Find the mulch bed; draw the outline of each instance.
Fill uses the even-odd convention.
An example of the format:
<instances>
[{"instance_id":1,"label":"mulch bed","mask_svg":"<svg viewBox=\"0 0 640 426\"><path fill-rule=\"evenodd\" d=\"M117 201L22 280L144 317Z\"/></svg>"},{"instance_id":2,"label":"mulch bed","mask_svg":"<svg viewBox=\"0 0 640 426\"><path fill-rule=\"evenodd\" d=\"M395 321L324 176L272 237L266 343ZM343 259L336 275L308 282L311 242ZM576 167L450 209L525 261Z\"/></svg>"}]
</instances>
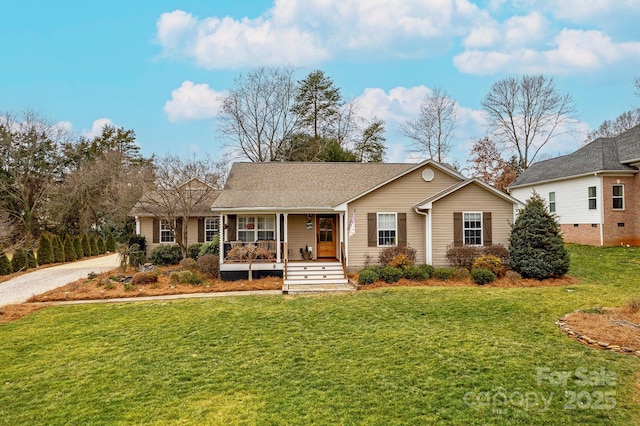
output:
<instances>
[{"instance_id":1,"label":"mulch bed","mask_svg":"<svg viewBox=\"0 0 640 426\"><path fill-rule=\"evenodd\" d=\"M542 281L533 279L524 279L510 280L506 278L498 279L492 283L481 286L475 283L469 278L458 280L449 280L445 281L433 279L425 281L413 281L405 279L401 279L395 283L387 283L383 281L377 281L371 284L363 285L359 289L366 290L387 287L427 286L440 287L475 287L498 288L544 287L576 285L579 281L575 278L566 276L565 277L548 279ZM357 283L357 276L352 276L353 281Z\"/></svg>"}]
</instances>

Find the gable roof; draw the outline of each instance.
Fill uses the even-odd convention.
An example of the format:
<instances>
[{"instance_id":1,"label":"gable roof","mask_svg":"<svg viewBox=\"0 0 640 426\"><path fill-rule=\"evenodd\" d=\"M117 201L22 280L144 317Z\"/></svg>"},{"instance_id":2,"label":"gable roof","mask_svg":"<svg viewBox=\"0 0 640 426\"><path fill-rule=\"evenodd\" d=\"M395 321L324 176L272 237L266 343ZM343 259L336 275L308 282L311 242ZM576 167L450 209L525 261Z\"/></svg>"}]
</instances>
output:
<instances>
[{"instance_id":1,"label":"gable roof","mask_svg":"<svg viewBox=\"0 0 640 426\"><path fill-rule=\"evenodd\" d=\"M373 190L418 168L430 164L450 174L463 178L457 172L430 160L418 164L402 163L360 163L298 162L238 163L233 164L223 191L213 204L213 210L286 208L295 209L321 208L329 209L358 198Z\"/></svg>"},{"instance_id":2,"label":"gable roof","mask_svg":"<svg viewBox=\"0 0 640 426\"><path fill-rule=\"evenodd\" d=\"M600 172L637 172L638 168L629 165L640 161L640 124L615 137L607 138L599 138L593 141L570 154L534 163L522 173L509 188L514 188L538 183Z\"/></svg>"},{"instance_id":3,"label":"gable roof","mask_svg":"<svg viewBox=\"0 0 640 426\"><path fill-rule=\"evenodd\" d=\"M523 205L524 203L488 184L476 178L472 178L458 183L430 197L415 205L414 208L421 209L430 209L433 203L448 196L449 195L471 184L474 184L479 186L485 190L513 204L519 204Z\"/></svg>"},{"instance_id":4,"label":"gable roof","mask_svg":"<svg viewBox=\"0 0 640 426\"><path fill-rule=\"evenodd\" d=\"M175 203L167 197L172 196L171 192L165 193L161 193L158 191L150 191L145 193L129 212L129 216L154 216L161 217L166 214L166 206L172 204L179 205L178 199L174 197ZM220 190L212 190L210 185L198 178L191 178L177 188L193 192L200 192L203 194L194 196L196 199L203 195L203 199L194 205L190 215L193 217L208 217L213 215L211 208L212 203L217 199L221 192ZM164 200L160 203L153 200Z\"/></svg>"}]
</instances>

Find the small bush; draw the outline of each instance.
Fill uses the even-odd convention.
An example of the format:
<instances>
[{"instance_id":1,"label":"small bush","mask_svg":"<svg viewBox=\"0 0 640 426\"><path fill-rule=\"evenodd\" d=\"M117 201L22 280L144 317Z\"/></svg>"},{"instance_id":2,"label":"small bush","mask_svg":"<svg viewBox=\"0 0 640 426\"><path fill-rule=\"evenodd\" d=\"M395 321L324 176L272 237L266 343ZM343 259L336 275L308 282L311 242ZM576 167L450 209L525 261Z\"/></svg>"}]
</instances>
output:
<instances>
[{"instance_id":1,"label":"small bush","mask_svg":"<svg viewBox=\"0 0 640 426\"><path fill-rule=\"evenodd\" d=\"M212 241L204 243L201 248L199 253L198 256L202 256L208 254L218 255L219 257L219 235L214 235Z\"/></svg>"},{"instance_id":2,"label":"small bush","mask_svg":"<svg viewBox=\"0 0 640 426\"><path fill-rule=\"evenodd\" d=\"M418 266L412 265L405 267L402 273L402 277L409 280L416 281L425 281L429 278L429 274L423 269Z\"/></svg>"},{"instance_id":3,"label":"small bush","mask_svg":"<svg viewBox=\"0 0 640 426\"><path fill-rule=\"evenodd\" d=\"M112 290L116 288L116 284L112 282L108 282L104 284L104 289L107 290Z\"/></svg>"},{"instance_id":4,"label":"small bush","mask_svg":"<svg viewBox=\"0 0 640 426\"><path fill-rule=\"evenodd\" d=\"M484 255L475 259L472 266L472 269L483 269L491 271L496 277L502 277L505 273L505 269L500 258L492 255Z\"/></svg>"},{"instance_id":5,"label":"small bush","mask_svg":"<svg viewBox=\"0 0 640 426\"><path fill-rule=\"evenodd\" d=\"M34 253L32 249L28 249L26 253L27 259L27 267L30 268L37 268L38 264Z\"/></svg>"},{"instance_id":6,"label":"small bush","mask_svg":"<svg viewBox=\"0 0 640 426\"><path fill-rule=\"evenodd\" d=\"M136 289L138 287L134 285L134 284L126 282L122 284L125 291L131 291Z\"/></svg>"},{"instance_id":7,"label":"small bush","mask_svg":"<svg viewBox=\"0 0 640 426\"><path fill-rule=\"evenodd\" d=\"M394 283L398 281L402 276L402 270L398 268L390 267L392 266L388 266L381 269L379 275L381 280L385 281L387 283Z\"/></svg>"},{"instance_id":8,"label":"small bush","mask_svg":"<svg viewBox=\"0 0 640 426\"><path fill-rule=\"evenodd\" d=\"M73 245L76 256L77 259L81 259L85 256L84 253L82 246L82 238L79 236L75 236L72 240Z\"/></svg>"},{"instance_id":9,"label":"small bush","mask_svg":"<svg viewBox=\"0 0 640 426\"><path fill-rule=\"evenodd\" d=\"M448 261L451 266L460 267L471 269L474 259L478 257L483 253L481 247L475 246L456 246L450 245L447 250L446 255Z\"/></svg>"},{"instance_id":10,"label":"small bush","mask_svg":"<svg viewBox=\"0 0 640 426\"><path fill-rule=\"evenodd\" d=\"M153 283L158 281L158 276L157 272L140 272L135 274L132 278L131 283L133 285L137 285Z\"/></svg>"},{"instance_id":11,"label":"small bush","mask_svg":"<svg viewBox=\"0 0 640 426\"><path fill-rule=\"evenodd\" d=\"M483 254L487 255L491 255L496 257L500 259L503 265L509 265L510 258L509 253L509 249L501 244L493 244L495 245L487 246L483 247Z\"/></svg>"},{"instance_id":12,"label":"small bush","mask_svg":"<svg viewBox=\"0 0 640 426\"><path fill-rule=\"evenodd\" d=\"M435 268L431 276L432 278L437 279L443 281L449 280L453 278L453 270L450 268Z\"/></svg>"},{"instance_id":13,"label":"small bush","mask_svg":"<svg viewBox=\"0 0 640 426\"><path fill-rule=\"evenodd\" d=\"M96 256L100 254L98 246L96 237L92 235L89 238L89 244L90 248L91 256Z\"/></svg>"},{"instance_id":14,"label":"small bush","mask_svg":"<svg viewBox=\"0 0 640 426\"><path fill-rule=\"evenodd\" d=\"M105 242L105 246L107 251L113 253L116 251L117 244L113 235L110 231L107 235Z\"/></svg>"},{"instance_id":15,"label":"small bush","mask_svg":"<svg viewBox=\"0 0 640 426\"><path fill-rule=\"evenodd\" d=\"M3 276L11 274L13 272L11 263L5 252L1 252L0 255L0 276Z\"/></svg>"},{"instance_id":16,"label":"small bush","mask_svg":"<svg viewBox=\"0 0 640 426\"><path fill-rule=\"evenodd\" d=\"M38 261L41 265L50 264L54 262L52 243L49 237L46 233L42 233L39 240L37 253Z\"/></svg>"},{"instance_id":17,"label":"small bush","mask_svg":"<svg viewBox=\"0 0 640 426\"><path fill-rule=\"evenodd\" d=\"M200 272L208 276L217 278L219 276L220 260L218 255L208 254L198 256L197 263Z\"/></svg>"},{"instance_id":18,"label":"small bush","mask_svg":"<svg viewBox=\"0 0 640 426\"><path fill-rule=\"evenodd\" d=\"M182 259L182 253L181 249L179 245L160 245L152 250L150 254L150 259L153 264L160 266L164 266L178 264Z\"/></svg>"},{"instance_id":19,"label":"small bush","mask_svg":"<svg viewBox=\"0 0 640 426\"><path fill-rule=\"evenodd\" d=\"M84 256L89 257L91 256L91 248L89 238L87 234L85 232L82 237L82 247Z\"/></svg>"},{"instance_id":20,"label":"small bush","mask_svg":"<svg viewBox=\"0 0 640 426\"><path fill-rule=\"evenodd\" d=\"M456 280L464 280L470 277L470 272L467 268L459 267L454 267L450 269L452 269L453 279Z\"/></svg>"},{"instance_id":21,"label":"small bush","mask_svg":"<svg viewBox=\"0 0 640 426\"><path fill-rule=\"evenodd\" d=\"M28 264L26 252L23 248L19 248L14 251L11 263L13 272L19 272L28 269Z\"/></svg>"},{"instance_id":22,"label":"small bush","mask_svg":"<svg viewBox=\"0 0 640 426\"><path fill-rule=\"evenodd\" d=\"M471 272L471 277L474 283L481 285L487 284L492 282L496 280L496 275L492 271L488 269L478 268L474 268Z\"/></svg>"},{"instance_id":23,"label":"small bush","mask_svg":"<svg viewBox=\"0 0 640 426\"><path fill-rule=\"evenodd\" d=\"M362 285L366 285L371 284L380 279L378 273L372 268L366 268L362 270L361 270L358 275L358 283Z\"/></svg>"},{"instance_id":24,"label":"small bush","mask_svg":"<svg viewBox=\"0 0 640 426\"><path fill-rule=\"evenodd\" d=\"M184 271L179 271L171 272L169 277L172 284L186 284L197 285L201 284L203 280L201 276L198 273L188 270Z\"/></svg>"},{"instance_id":25,"label":"small bush","mask_svg":"<svg viewBox=\"0 0 640 426\"><path fill-rule=\"evenodd\" d=\"M69 234L65 235L63 248L64 250L64 261L67 262L72 262L76 260L76 256L72 241L69 235L67 235Z\"/></svg>"},{"instance_id":26,"label":"small bush","mask_svg":"<svg viewBox=\"0 0 640 426\"><path fill-rule=\"evenodd\" d=\"M198 257L203 244L201 243L196 243L189 246L188 245L187 252L187 256L193 260L197 260Z\"/></svg>"},{"instance_id":27,"label":"small bush","mask_svg":"<svg viewBox=\"0 0 640 426\"><path fill-rule=\"evenodd\" d=\"M386 248L380 252L379 257L379 264L384 267L388 266L393 259L395 257L400 254L406 255L413 265L416 260L416 250L408 245L399 245Z\"/></svg>"},{"instance_id":28,"label":"small bush","mask_svg":"<svg viewBox=\"0 0 640 426\"><path fill-rule=\"evenodd\" d=\"M128 245L130 248L133 244L137 244L139 248L142 252L146 254L146 239L144 236L140 235L131 235L128 240Z\"/></svg>"},{"instance_id":29,"label":"small bush","mask_svg":"<svg viewBox=\"0 0 640 426\"><path fill-rule=\"evenodd\" d=\"M418 266L418 267L426 273L428 278L432 276L435 269L432 265L426 264L422 264Z\"/></svg>"},{"instance_id":30,"label":"small bush","mask_svg":"<svg viewBox=\"0 0 640 426\"><path fill-rule=\"evenodd\" d=\"M54 256L54 262L59 263L63 263L65 260L64 247L61 238L57 235L52 235L51 239Z\"/></svg>"},{"instance_id":31,"label":"small bush","mask_svg":"<svg viewBox=\"0 0 640 426\"><path fill-rule=\"evenodd\" d=\"M97 246L99 254L105 254L107 250L106 247L106 245L104 239L100 236L99 235L96 239Z\"/></svg>"},{"instance_id":32,"label":"small bush","mask_svg":"<svg viewBox=\"0 0 640 426\"><path fill-rule=\"evenodd\" d=\"M505 274L505 278L511 283L515 283L521 280L523 278L522 277L518 272L510 270L507 270Z\"/></svg>"},{"instance_id":33,"label":"small bush","mask_svg":"<svg viewBox=\"0 0 640 426\"><path fill-rule=\"evenodd\" d=\"M408 256L402 253L399 253L391 259L388 266L394 267L397 268L404 269L409 266L413 266L413 263L409 258Z\"/></svg>"},{"instance_id":34,"label":"small bush","mask_svg":"<svg viewBox=\"0 0 640 426\"><path fill-rule=\"evenodd\" d=\"M180 262L180 266L182 270L186 270L197 271L198 269L197 263L194 259L189 257L189 258L182 259Z\"/></svg>"}]
</instances>

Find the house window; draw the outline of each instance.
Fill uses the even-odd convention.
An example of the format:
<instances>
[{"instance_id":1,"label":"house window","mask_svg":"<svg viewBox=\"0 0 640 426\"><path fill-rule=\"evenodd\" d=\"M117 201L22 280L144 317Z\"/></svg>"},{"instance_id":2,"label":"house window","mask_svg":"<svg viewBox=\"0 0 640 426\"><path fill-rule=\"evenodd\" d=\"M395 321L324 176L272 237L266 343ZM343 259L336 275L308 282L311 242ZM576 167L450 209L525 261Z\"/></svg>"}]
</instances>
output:
<instances>
[{"instance_id":1,"label":"house window","mask_svg":"<svg viewBox=\"0 0 640 426\"><path fill-rule=\"evenodd\" d=\"M275 216L238 216L238 240L246 242L253 242L257 240L275 240Z\"/></svg>"},{"instance_id":2,"label":"house window","mask_svg":"<svg viewBox=\"0 0 640 426\"><path fill-rule=\"evenodd\" d=\"M172 231L168 220L164 219L160 220L160 242L163 243L174 243L175 241L174 232Z\"/></svg>"},{"instance_id":3,"label":"house window","mask_svg":"<svg viewBox=\"0 0 640 426\"><path fill-rule=\"evenodd\" d=\"M624 186L622 185L613 185L612 190L612 195L613 209L617 210L621 210L624 209Z\"/></svg>"},{"instance_id":4,"label":"house window","mask_svg":"<svg viewBox=\"0 0 640 426\"><path fill-rule=\"evenodd\" d=\"M556 205L555 192L549 192L549 212L553 213L556 212Z\"/></svg>"},{"instance_id":5,"label":"house window","mask_svg":"<svg viewBox=\"0 0 640 426\"><path fill-rule=\"evenodd\" d=\"M466 245L482 246L482 212L470 212L468 213L463 213L463 221L464 243Z\"/></svg>"},{"instance_id":6,"label":"house window","mask_svg":"<svg viewBox=\"0 0 640 426\"><path fill-rule=\"evenodd\" d=\"M214 236L218 234L219 234L219 219L217 218L205 218L205 241L208 242L212 241Z\"/></svg>"},{"instance_id":7,"label":"house window","mask_svg":"<svg viewBox=\"0 0 640 426\"><path fill-rule=\"evenodd\" d=\"M588 187L588 206L589 210L594 210L597 208L597 204L596 195L597 194L595 185L591 187Z\"/></svg>"},{"instance_id":8,"label":"house window","mask_svg":"<svg viewBox=\"0 0 640 426\"><path fill-rule=\"evenodd\" d=\"M396 244L397 228L397 217L396 213L377 213L378 246L392 246Z\"/></svg>"}]
</instances>

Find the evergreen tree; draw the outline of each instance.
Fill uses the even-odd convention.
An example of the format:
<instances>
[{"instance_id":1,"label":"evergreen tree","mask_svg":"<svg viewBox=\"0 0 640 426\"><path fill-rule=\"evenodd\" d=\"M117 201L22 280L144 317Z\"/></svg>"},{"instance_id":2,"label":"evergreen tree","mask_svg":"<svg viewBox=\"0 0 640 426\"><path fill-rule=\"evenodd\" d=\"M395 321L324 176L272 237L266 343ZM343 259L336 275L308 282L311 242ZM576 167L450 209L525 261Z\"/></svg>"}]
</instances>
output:
<instances>
[{"instance_id":1,"label":"evergreen tree","mask_svg":"<svg viewBox=\"0 0 640 426\"><path fill-rule=\"evenodd\" d=\"M76 235L73 239L73 244L77 259L80 259L84 257L84 253L82 245L82 237Z\"/></svg>"},{"instance_id":2,"label":"evergreen tree","mask_svg":"<svg viewBox=\"0 0 640 426\"><path fill-rule=\"evenodd\" d=\"M510 261L512 269L519 273L526 278L534 278L540 280L552 277L557 277L565 275L569 269L570 259L569 254L564 245L560 232L560 227L553 215L548 212L544 200L535 192L518 216L512 228L510 239Z\"/></svg>"},{"instance_id":3,"label":"evergreen tree","mask_svg":"<svg viewBox=\"0 0 640 426\"><path fill-rule=\"evenodd\" d=\"M300 121L300 125L307 128L311 137L316 140L322 137L328 137L327 131L332 130L340 114L340 107L342 104L342 96L339 88L335 86L331 78L325 75L323 71L319 70L315 70L299 83L294 105L292 109L298 116Z\"/></svg>"},{"instance_id":4,"label":"evergreen tree","mask_svg":"<svg viewBox=\"0 0 640 426\"><path fill-rule=\"evenodd\" d=\"M61 238L57 235L53 235L51 241L52 241L52 245L54 257L54 262L59 263L63 263L64 261L64 247Z\"/></svg>"},{"instance_id":5,"label":"evergreen tree","mask_svg":"<svg viewBox=\"0 0 640 426\"><path fill-rule=\"evenodd\" d=\"M1 252L0 255L0 276L3 276L11 274L13 272L11 263L8 258L5 252Z\"/></svg>"},{"instance_id":6,"label":"evergreen tree","mask_svg":"<svg viewBox=\"0 0 640 426\"><path fill-rule=\"evenodd\" d=\"M105 254L106 252L106 246L104 240L101 236L98 236L96 240L99 253L100 254Z\"/></svg>"},{"instance_id":7,"label":"evergreen tree","mask_svg":"<svg viewBox=\"0 0 640 426\"><path fill-rule=\"evenodd\" d=\"M89 237L89 241L91 254L92 256L96 256L100 254L99 249L97 243L96 237L92 235L92 236Z\"/></svg>"},{"instance_id":8,"label":"evergreen tree","mask_svg":"<svg viewBox=\"0 0 640 426\"><path fill-rule=\"evenodd\" d=\"M30 268L37 268L38 264L36 258L36 257L32 249L28 249L26 253L27 261L27 267Z\"/></svg>"},{"instance_id":9,"label":"evergreen tree","mask_svg":"<svg viewBox=\"0 0 640 426\"><path fill-rule=\"evenodd\" d=\"M65 235L64 244L64 258L66 262L72 262L76 260L76 256L72 241L69 235L67 234Z\"/></svg>"},{"instance_id":10,"label":"evergreen tree","mask_svg":"<svg viewBox=\"0 0 640 426\"><path fill-rule=\"evenodd\" d=\"M107 235L106 242L105 240L106 249L107 251L112 252L112 253L116 251L116 242L114 237L112 233L110 231Z\"/></svg>"},{"instance_id":11,"label":"evergreen tree","mask_svg":"<svg viewBox=\"0 0 640 426\"><path fill-rule=\"evenodd\" d=\"M19 248L14 251L11 263L13 272L18 272L23 271L28 269L28 262L26 252L23 248Z\"/></svg>"},{"instance_id":12,"label":"evergreen tree","mask_svg":"<svg viewBox=\"0 0 640 426\"><path fill-rule=\"evenodd\" d=\"M52 245L51 240L48 234L42 233L39 239L37 254L37 259L39 264L42 265L50 264L54 262L54 257Z\"/></svg>"},{"instance_id":13,"label":"evergreen tree","mask_svg":"<svg viewBox=\"0 0 640 426\"><path fill-rule=\"evenodd\" d=\"M92 256L90 244L88 235L85 233L82 237L82 247L84 256L88 256L86 257Z\"/></svg>"}]
</instances>

